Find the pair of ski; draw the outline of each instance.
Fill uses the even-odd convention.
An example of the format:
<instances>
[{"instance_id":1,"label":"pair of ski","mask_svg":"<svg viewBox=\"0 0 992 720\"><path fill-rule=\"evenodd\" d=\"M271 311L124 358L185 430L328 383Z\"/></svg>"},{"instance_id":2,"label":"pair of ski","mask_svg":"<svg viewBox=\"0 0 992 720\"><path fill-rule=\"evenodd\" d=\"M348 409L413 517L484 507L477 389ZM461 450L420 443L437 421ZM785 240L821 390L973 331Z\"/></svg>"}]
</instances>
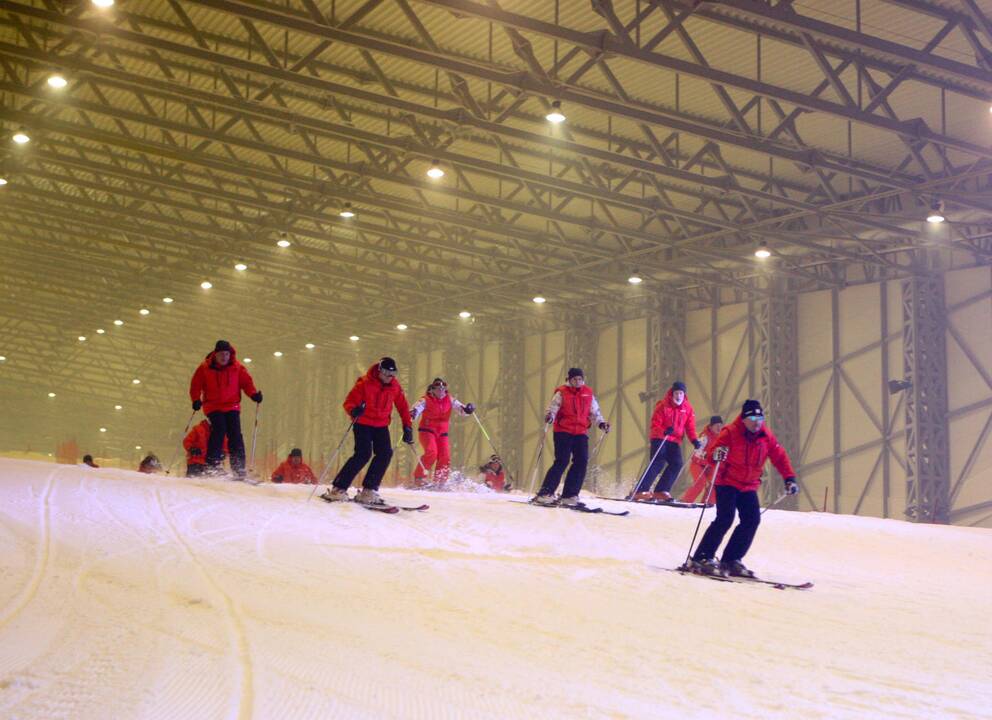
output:
<instances>
[{"instance_id":1,"label":"pair of ski","mask_svg":"<svg viewBox=\"0 0 992 720\"><path fill-rule=\"evenodd\" d=\"M401 511L425 511L431 507L427 504L423 504L418 506L398 506L384 503L372 505L359 502L353 498L346 502L358 505L368 510L389 514L396 514ZM328 500L323 494L318 497L331 504L338 503L343 503L344 501L336 501Z\"/></svg>"},{"instance_id":2,"label":"pair of ski","mask_svg":"<svg viewBox=\"0 0 992 720\"><path fill-rule=\"evenodd\" d=\"M789 583L755 577L712 575L694 571L683 564L677 568L667 568L651 566L655 569L678 573L682 575L689 575L721 582L744 584L750 584L767 585L779 590L809 590L815 585L811 582L797 583Z\"/></svg>"},{"instance_id":3,"label":"pair of ski","mask_svg":"<svg viewBox=\"0 0 992 720\"><path fill-rule=\"evenodd\" d=\"M521 504L527 504L538 507L553 508L561 508L591 514L599 514L617 516L625 516L629 514L629 511L616 512L597 507L598 508L589 507L582 503L575 505L564 505L557 502L550 504L538 503L531 500L525 501L513 500L509 502Z\"/></svg>"},{"instance_id":4,"label":"pair of ski","mask_svg":"<svg viewBox=\"0 0 992 720\"><path fill-rule=\"evenodd\" d=\"M683 502L675 500L666 501L662 500L637 500L627 497L622 498L602 496L596 496L599 499L621 502L629 502L647 505L654 505L690 509L700 509L706 506L702 503L690 502Z\"/></svg>"}]
</instances>

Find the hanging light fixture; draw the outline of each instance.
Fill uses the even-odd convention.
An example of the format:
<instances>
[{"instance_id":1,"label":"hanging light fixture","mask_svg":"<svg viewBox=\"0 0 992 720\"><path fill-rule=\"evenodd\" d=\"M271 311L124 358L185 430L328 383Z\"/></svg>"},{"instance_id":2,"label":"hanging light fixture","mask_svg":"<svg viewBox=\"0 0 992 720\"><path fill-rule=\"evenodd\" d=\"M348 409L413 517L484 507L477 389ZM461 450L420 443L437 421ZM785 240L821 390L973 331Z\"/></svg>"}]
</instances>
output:
<instances>
[{"instance_id":1,"label":"hanging light fixture","mask_svg":"<svg viewBox=\"0 0 992 720\"><path fill-rule=\"evenodd\" d=\"M768 259L772 255L766 244L763 241L759 246L754 253L755 257L762 260Z\"/></svg>"},{"instance_id":2,"label":"hanging light fixture","mask_svg":"<svg viewBox=\"0 0 992 720\"><path fill-rule=\"evenodd\" d=\"M22 145L26 144L30 142L31 138L27 131L23 126L12 136L12 140L17 144Z\"/></svg>"},{"instance_id":3,"label":"hanging light fixture","mask_svg":"<svg viewBox=\"0 0 992 720\"><path fill-rule=\"evenodd\" d=\"M939 224L945 222L946 219L944 214L945 208L943 201L936 199L931 204L929 212L926 219L928 223L935 224Z\"/></svg>"},{"instance_id":4,"label":"hanging light fixture","mask_svg":"<svg viewBox=\"0 0 992 720\"><path fill-rule=\"evenodd\" d=\"M345 202L338 216L345 218L351 218L355 216L355 213L352 209L351 202Z\"/></svg>"},{"instance_id":5,"label":"hanging light fixture","mask_svg":"<svg viewBox=\"0 0 992 720\"><path fill-rule=\"evenodd\" d=\"M443 178L445 174L444 170L440 167L440 163L437 159L431 160L431 167L426 171L427 176L433 179L438 179Z\"/></svg>"},{"instance_id":6,"label":"hanging light fixture","mask_svg":"<svg viewBox=\"0 0 992 720\"><path fill-rule=\"evenodd\" d=\"M551 103L551 111L546 116L546 120L554 124L559 124L565 121L566 117L562 112L561 105L561 101L556 100Z\"/></svg>"},{"instance_id":7,"label":"hanging light fixture","mask_svg":"<svg viewBox=\"0 0 992 720\"><path fill-rule=\"evenodd\" d=\"M636 273L632 273L630 277L628 277L628 283L634 285L638 285L643 282L643 278L639 274L635 272Z\"/></svg>"},{"instance_id":8,"label":"hanging light fixture","mask_svg":"<svg viewBox=\"0 0 992 720\"><path fill-rule=\"evenodd\" d=\"M60 72L55 72L47 78L47 84L54 89L61 89L66 87L68 83L65 77Z\"/></svg>"}]
</instances>

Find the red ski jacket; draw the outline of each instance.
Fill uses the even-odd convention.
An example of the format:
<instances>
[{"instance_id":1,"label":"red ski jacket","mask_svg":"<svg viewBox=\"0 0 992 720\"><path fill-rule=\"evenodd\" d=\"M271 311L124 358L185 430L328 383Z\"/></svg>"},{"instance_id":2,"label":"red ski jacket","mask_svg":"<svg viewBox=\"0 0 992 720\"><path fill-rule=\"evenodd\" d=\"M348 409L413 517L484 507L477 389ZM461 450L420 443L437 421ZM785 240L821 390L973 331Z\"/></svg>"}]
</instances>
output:
<instances>
[{"instance_id":1,"label":"red ski jacket","mask_svg":"<svg viewBox=\"0 0 992 720\"><path fill-rule=\"evenodd\" d=\"M695 419L694 410L687 395L680 406L675 405L671 395L673 390L669 389L662 400L655 405L651 420L650 439L664 439L670 442L678 443L682 441L683 435L687 435L691 442L698 439L695 428ZM666 436L663 432L669 427L673 427L673 433Z\"/></svg>"},{"instance_id":2,"label":"red ski jacket","mask_svg":"<svg viewBox=\"0 0 992 720\"><path fill-rule=\"evenodd\" d=\"M317 484L317 478L310 467L305 463L302 462L298 465L293 465L291 461L291 456L287 456L287 459L280 464L273 472L271 478L272 482L280 483L295 484L305 483L308 484Z\"/></svg>"},{"instance_id":3,"label":"red ski jacket","mask_svg":"<svg viewBox=\"0 0 992 720\"><path fill-rule=\"evenodd\" d=\"M761 475L765 462L769 459L784 479L795 478L795 473L787 454L769 428L765 426L758 432L753 434L746 431L742 417L738 416L733 423L724 427L720 434L707 450L707 460L714 464L713 451L719 447L728 447L727 458L721 463L715 485L730 485L742 491L756 491L761 483Z\"/></svg>"},{"instance_id":4,"label":"red ski jacket","mask_svg":"<svg viewBox=\"0 0 992 720\"><path fill-rule=\"evenodd\" d=\"M404 427L413 427L408 404L399 381L395 377L387 384L382 383L378 376L378 364L373 364L364 375L360 376L342 404L348 414L364 400L366 404L365 412L356 420L357 424L373 427L385 427L389 425L393 408L395 406Z\"/></svg>"},{"instance_id":5,"label":"red ski jacket","mask_svg":"<svg viewBox=\"0 0 992 720\"><path fill-rule=\"evenodd\" d=\"M586 385L576 388L566 384L555 389L555 395L560 395L561 401L560 406L554 411L555 400L552 400L551 410L556 413L553 428L555 432L563 432L574 435L587 433L591 425L591 421L594 416L599 422L603 421L592 389Z\"/></svg>"},{"instance_id":6,"label":"red ski jacket","mask_svg":"<svg viewBox=\"0 0 992 720\"><path fill-rule=\"evenodd\" d=\"M232 347L230 353L230 362L223 368L214 364L214 352L209 353L193 374L190 385L189 393L191 401L202 400L204 414L208 415L212 412L240 411L241 391L250 397L258 392L248 371L237 359L236 350Z\"/></svg>"},{"instance_id":7,"label":"red ski jacket","mask_svg":"<svg viewBox=\"0 0 992 720\"><path fill-rule=\"evenodd\" d=\"M449 430L449 425L453 404L450 394L439 400L430 393L426 393L419 402L424 402L424 408L420 415L419 430L432 432L439 435L447 434Z\"/></svg>"},{"instance_id":8,"label":"red ski jacket","mask_svg":"<svg viewBox=\"0 0 992 720\"><path fill-rule=\"evenodd\" d=\"M694 452L691 457L691 462L701 466L707 466L706 452L708 448L712 446L718 435L712 431L708 424L699 438L701 445L700 449Z\"/></svg>"},{"instance_id":9,"label":"red ski jacket","mask_svg":"<svg viewBox=\"0 0 992 720\"><path fill-rule=\"evenodd\" d=\"M187 464L192 465L197 465L206 464L206 457L211 426L209 420L203 420L195 426L186 436L183 441L183 446L187 454ZM228 452L228 441L226 435L223 441L223 450L226 455ZM199 455L190 454L190 451L197 447L200 451Z\"/></svg>"}]
</instances>

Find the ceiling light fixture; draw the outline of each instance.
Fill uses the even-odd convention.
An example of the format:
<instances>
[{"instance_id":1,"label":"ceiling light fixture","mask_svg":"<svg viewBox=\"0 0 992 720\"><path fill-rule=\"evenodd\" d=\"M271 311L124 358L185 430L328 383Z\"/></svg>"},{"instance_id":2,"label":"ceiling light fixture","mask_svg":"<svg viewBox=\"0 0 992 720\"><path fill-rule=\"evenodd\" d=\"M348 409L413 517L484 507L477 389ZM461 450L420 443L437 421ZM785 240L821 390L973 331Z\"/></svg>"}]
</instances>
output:
<instances>
[{"instance_id":1,"label":"ceiling light fixture","mask_svg":"<svg viewBox=\"0 0 992 720\"><path fill-rule=\"evenodd\" d=\"M113 321L113 324L116 326L123 326L124 324L123 320L117 319Z\"/></svg>"},{"instance_id":2,"label":"ceiling light fixture","mask_svg":"<svg viewBox=\"0 0 992 720\"><path fill-rule=\"evenodd\" d=\"M305 349L311 350L315 348L316 347L315 344L311 343L306 343L305 347L307 348Z\"/></svg>"},{"instance_id":3,"label":"ceiling light fixture","mask_svg":"<svg viewBox=\"0 0 992 720\"><path fill-rule=\"evenodd\" d=\"M142 446L140 445L136 445L134 446L135 450L141 450L142 448Z\"/></svg>"},{"instance_id":4,"label":"ceiling light fixture","mask_svg":"<svg viewBox=\"0 0 992 720\"><path fill-rule=\"evenodd\" d=\"M19 145L23 145L28 143L31 139L26 129L22 127L12 136L12 140Z\"/></svg>"},{"instance_id":5,"label":"ceiling light fixture","mask_svg":"<svg viewBox=\"0 0 992 720\"><path fill-rule=\"evenodd\" d=\"M100 335L105 334L105 330L102 328L98 328L96 331L96 333Z\"/></svg>"},{"instance_id":6,"label":"ceiling light fixture","mask_svg":"<svg viewBox=\"0 0 992 720\"><path fill-rule=\"evenodd\" d=\"M944 222L946 218L944 217L945 208L943 201L936 198L931 204L929 213L926 219L928 223L935 224L939 224Z\"/></svg>"},{"instance_id":7,"label":"ceiling light fixture","mask_svg":"<svg viewBox=\"0 0 992 720\"><path fill-rule=\"evenodd\" d=\"M249 364L253 361L252 360L250 357L245 357L243 360L244 363Z\"/></svg>"},{"instance_id":8,"label":"ceiling light fixture","mask_svg":"<svg viewBox=\"0 0 992 720\"><path fill-rule=\"evenodd\" d=\"M282 233L279 239L276 244L282 248L287 248L291 246L291 242L286 238L285 233Z\"/></svg>"},{"instance_id":9,"label":"ceiling light fixture","mask_svg":"<svg viewBox=\"0 0 992 720\"><path fill-rule=\"evenodd\" d=\"M283 354L282 352L277 350L278 351L274 351L273 355L278 358L283 356Z\"/></svg>"},{"instance_id":10,"label":"ceiling light fixture","mask_svg":"<svg viewBox=\"0 0 992 720\"><path fill-rule=\"evenodd\" d=\"M114 406L114 409L120 411L118 410L122 410L122 405L118 404Z\"/></svg>"},{"instance_id":11,"label":"ceiling light fixture","mask_svg":"<svg viewBox=\"0 0 992 720\"><path fill-rule=\"evenodd\" d=\"M67 86L68 83L65 77L60 73L54 73L47 78L47 84L54 89L61 89Z\"/></svg>"},{"instance_id":12,"label":"ceiling light fixture","mask_svg":"<svg viewBox=\"0 0 992 720\"><path fill-rule=\"evenodd\" d=\"M351 218L355 216L355 214L353 210L350 202L346 202L339 213L340 217L347 218Z\"/></svg>"},{"instance_id":13,"label":"ceiling light fixture","mask_svg":"<svg viewBox=\"0 0 992 720\"><path fill-rule=\"evenodd\" d=\"M426 171L427 176L433 179L438 179L442 178L445 174L444 170L440 167L440 163L437 159L431 160L431 167Z\"/></svg>"},{"instance_id":14,"label":"ceiling light fixture","mask_svg":"<svg viewBox=\"0 0 992 720\"><path fill-rule=\"evenodd\" d=\"M78 341L83 342L87 341L86 340L86 336L81 336L78 336Z\"/></svg>"},{"instance_id":15,"label":"ceiling light fixture","mask_svg":"<svg viewBox=\"0 0 992 720\"><path fill-rule=\"evenodd\" d=\"M174 302L174 299L170 297L163 297L162 302L166 304L170 304Z\"/></svg>"},{"instance_id":16,"label":"ceiling light fixture","mask_svg":"<svg viewBox=\"0 0 992 720\"><path fill-rule=\"evenodd\" d=\"M203 281L202 283L201 281L200 287L205 290L209 290L213 287L211 282L207 281Z\"/></svg>"},{"instance_id":17,"label":"ceiling light fixture","mask_svg":"<svg viewBox=\"0 0 992 720\"><path fill-rule=\"evenodd\" d=\"M633 273L628 279L628 283L634 285L638 285L643 282L643 278L636 273Z\"/></svg>"},{"instance_id":18,"label":"ceiling light fixture","mask_svg":"<svg viewBox=\"0 0 992 720\"><path fill-rule=\"evenodd\" d=\"M52 398L56 397L56 393L52 392L50 392L47 394L49 398Z\"/></svg>"},{"instance_id":19,"label":"ceiling light fixture","mask_svg":"<svg viewBox=\"0 0 992 720\"><path fill-rule=\"evenodd\" d=\"M472 314L468 311L463 311L459 312L459 317L463 319L467 319L471 318Z\"/></svg>"},{"instance_id":20,"label":"ceiling light fixture","mask_svg":"<svg viewBox=\"0 0 992 720\"><path fill-rule=\"evenodd\" d=\"M561 101L556 100L551 103L552 110L546 116L546 120L555 124L559 124L565 121L567 119L561 110Z\"/></svg>"},{"instance_id":21,"label":"ceiling light fixture","mask_svg":"<svg viewBox=\"0 0 992 720\"><path fill-rule=\"evenodd\" d=\"M408 325L404 324L405 323L401 323L396 325L396 329L401 330L399 331L404 331L408 329Z\"/></svg>"},{"instance_id":22,"label":"ceiling light fixture","mask_svg":"<svg viewBox=\"0 0 992 720\"><path fill-rule=\"evenodd\" d=\"M351 335L349 338L350 341L355 342L359 341L360 339L360 337L356 335Z\"/></svg>"},{"instance_id":23,"label":"ceiling light fixture","mask_svg":"<svg viewBox=\"0 0 992 720\"><path fill-rule=\"evenodd\" d=\"M4 177L0 176L0 187L5 186L8 184L8 180Z\"/></svg>"},{"instance_id":24,"label":"ceiling light fixture","mask_svg":"<svg viewBox=\"0 0 992 720\"><path fill-rule=\"evenodd\" d=\"M755 257L764 260L770 257L771 253L766 244L762 243L754 252Z\"/></svg>"},{"instance_id":25,"label":"ceiling light fixture","mask_svg":"<svg viewBox=\"0 0 992 720\"><path fill-rule=\"evenodd\" d=\"M534 303L539 304L543 304L546 302L546 298L545 298L541 296L536 296L532 299Z\"/></svg>"},{"instance_id":26,"label":"ceiling light fixture","mask_svg":"<svg viewBox=\"0 0 992 720\"><path fill-rule=\"evenodd\" d=\"M99 8L105 9L113 6L115 1L116 0L92 0L93 5Z\"/></svg>"},{"instance_id":27,"label":"ceiling light fixture","mask_svg":"<svg viewBox=\"0 0 992 720\"><path fill-rule=\"evenodd\" d=\"M248 266L246 264L242 263L237 263L234 267L236 271L242 272L246 270Z\"/></svg>"},{"instance_id":28,"label":"ceiling light fixture","mask_svg":"<svg viewBox=\"0 0 992 720\"><path fill-rule=\"evenodd\" d=\"M4 356L0 355L0 362L5 362L7 358Z\"/></svg>"},{"instance_id":29,"label":"ceiling light fixture","mask_svg":"<svg viewBox=\"0 0 992 720\"><path fill-rule=\"evenodd\" d=\"M142 308L139 310L139 314L146 316L150 314L150 311L146 308Z\"/></svg>"},{"instance_id":30,"label":"ceiling light fixture","mask_svg":"<svg viewBox=\"0 0 992 720\"><path fill-rule=\"evenodd\" d=\"M103 427L100 427L98 432L105 433L107 432L107 428Z\"/></svg>"},{"instance_id":31,"label":"ceiling light fixture","mask_svg":"<svg viewBox=\"0 0 992 720\"><path fill-rule=\"evenodd\" d=\"M141 384L141 380L137 378L133 378L135 379L132 379L132 384L137 385Z\"/></svg>"}]
</instances>

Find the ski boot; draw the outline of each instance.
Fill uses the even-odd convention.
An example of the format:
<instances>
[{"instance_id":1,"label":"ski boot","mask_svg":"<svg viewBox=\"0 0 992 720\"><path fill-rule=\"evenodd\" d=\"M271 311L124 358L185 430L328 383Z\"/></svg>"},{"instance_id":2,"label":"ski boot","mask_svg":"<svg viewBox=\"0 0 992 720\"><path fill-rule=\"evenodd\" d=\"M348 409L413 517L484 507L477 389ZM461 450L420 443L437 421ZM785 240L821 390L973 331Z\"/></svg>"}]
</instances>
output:
<instances>
[{"instance_id":1,"label":"ski boot","mask_svg":"<svg viewBox=\"0 0 992 720\"><path fill-rule=\"evenodd\" d=\"M723 571L723 574L730 577L755 578L754 572L744 566L740 560L737 560L729 562L721 562L720 566Z\"/></svg>"},{"instance_id":2,"label":"ski boot","mask_svg":"<svg viewBox=\"0 0 992 720\"><path fill-rule=\"evenodd\" d=\"M563 507L576 507L581 504L578 496L561 497L558 504Z\"/></svg>"},{"instance_id":3,"label":"ski boot","mask_svg":"<svg viewBox=\"0 0 992 720\"><path fill-rule=\"evenodd\" d=\"M325 501L332 502L346 501L350 500L347 489L342 489L332 486L319 496Z\"/></svg>"},{"instance_id":4,"label":"ski boot","mask_svg":"<svg viewBox=\"0 0 992 720\"><path fill-rule=\"evenodd\" d=\"M542 495L538 494L530 501L534 504L548 506L554 505L558 504L558 499L553 495Z\"/></svg>"},{"instance_id":5,"label":"ski boot","mask_svg":"<svg viewBox=\"0 0 992 720\"><path fill-rule=\"evenodd\" d=\"M377 491L363 487L353 499L360 504L369 505L382 505L386 504Z\"/></svg>"},{"instance_id":6,"label":"ski boot","mask_svg":"<svg viewBox=\"0 0 992 720\"><path fill-rule=\"evenodd\" d=\"M658 502L669 502L673 500L673 496L669 492L665 491L660 491L658 492L654 492L651 499Z\"/></svg>"},{"instance_id":7,"label":"ski boot","mask_svg":"<svg viewBox=\"0 0 992 720\"><path fill-rule=\"evenodd\" d=\"M692 558L684 567L689 571L698 574L720 577L725 577L726 575L719 562L712 558L711 559L699 560Z\"/></svg>"},{"instance_id":8,"label":"ski boot","mask_svg":"<svg viewBox=\"0 0 992 720\"><path fill-rule=\"evenodd\" d=\"M634 501L652 501L655 499L654 494L650 491L641 491L634 494L631 499Z\"/></svg>"}]
</instances>

